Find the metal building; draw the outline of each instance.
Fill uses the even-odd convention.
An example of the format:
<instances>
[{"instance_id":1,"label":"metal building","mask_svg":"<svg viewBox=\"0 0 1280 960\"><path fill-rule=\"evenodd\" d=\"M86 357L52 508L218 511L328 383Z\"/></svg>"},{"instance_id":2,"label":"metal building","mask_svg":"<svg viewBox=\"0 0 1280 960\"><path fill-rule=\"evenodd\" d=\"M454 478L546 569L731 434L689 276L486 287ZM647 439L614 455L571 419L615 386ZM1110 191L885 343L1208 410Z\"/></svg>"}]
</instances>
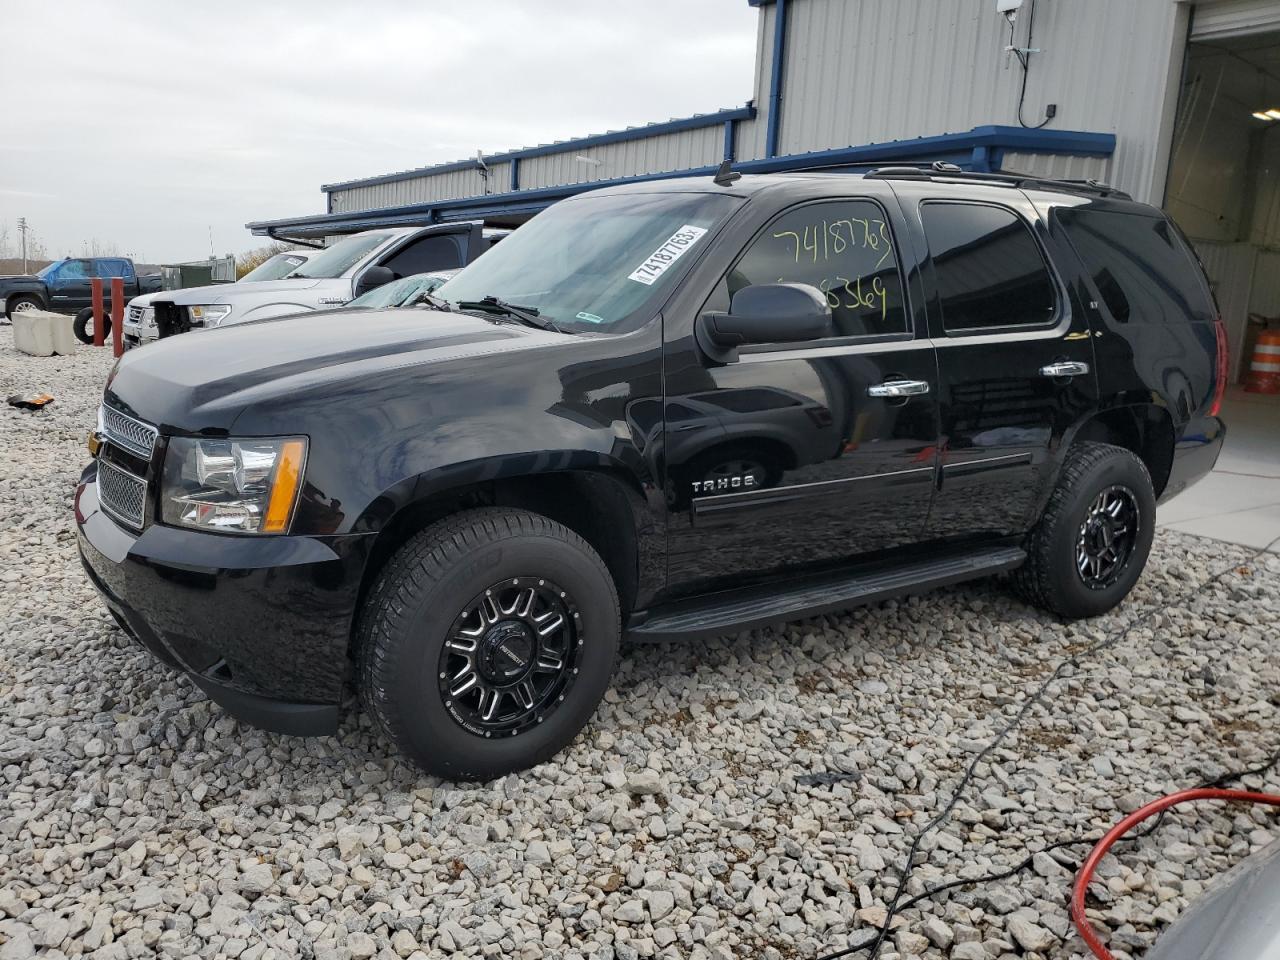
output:
<instances>
[{"instance_id":1,"label":"metal building","mask_svg":"<svg viewBox=\"0 0 1280 960\"><path fill-rule=\"evenodd\" d=\"M494 225L518 224L558 199L594 187L645 177L708 175L727 157L744 173L946 159L968 169L1104 180L1171 211L1201 249L1239 353L1261 318L1280 317L1280 177L1280 139L1266 110L1280 108L1280 0L746 0L759 10L754 88L742 107L534 147L323 186L325 213L248 224L256 235L313 238L392 223L482 219Z\"/></svg>"}]
</instances>

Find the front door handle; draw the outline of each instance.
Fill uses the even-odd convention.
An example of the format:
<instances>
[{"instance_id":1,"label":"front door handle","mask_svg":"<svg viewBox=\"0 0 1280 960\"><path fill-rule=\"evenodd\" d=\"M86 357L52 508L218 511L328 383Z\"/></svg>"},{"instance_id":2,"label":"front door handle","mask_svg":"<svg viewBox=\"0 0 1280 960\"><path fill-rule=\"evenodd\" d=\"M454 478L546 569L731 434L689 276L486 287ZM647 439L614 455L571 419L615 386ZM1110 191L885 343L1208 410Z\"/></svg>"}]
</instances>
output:
<instances>
[{"instance_id":1,"label":"front door handle","mask_svg":"<svg viewBox=\"0 0 1280 960\"><path fill-rule=\"evenodd\" d=\"M1064 378L1087 374L1090 370L1088 363L1077 361L1062 361L1043 366L1039 371L1042 376L1054 378Z\"/></svg>"},{"instance_id":2,"label":"front door handle","mask_svg":"<svg viewBox=\"0 0 1280 960\"><path fill-rule=\"evenodd\" d=\"M928 381L912 380L890 380L877 385L868 386L867 394L872 397L895 398L902 398L926 394L930 391Z\"/></svg>"}]
</instances>

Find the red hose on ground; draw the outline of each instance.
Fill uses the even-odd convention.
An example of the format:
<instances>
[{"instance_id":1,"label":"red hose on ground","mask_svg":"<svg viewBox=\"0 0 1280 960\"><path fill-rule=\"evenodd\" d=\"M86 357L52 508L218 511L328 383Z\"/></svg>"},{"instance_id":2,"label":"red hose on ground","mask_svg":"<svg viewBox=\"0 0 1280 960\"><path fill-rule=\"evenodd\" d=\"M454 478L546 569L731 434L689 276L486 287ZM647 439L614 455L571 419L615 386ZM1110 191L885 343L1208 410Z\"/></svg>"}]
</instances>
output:
<instances>
[{"instance_id":1,"label":"red hose on ground","mask_svg":"<svg viewBox=\"0 0 1280 960\"><path fill-rule=\"evenodd\" d=\"M1280 795L1275 795L1239 790L1212 788L1200 788L1183 791L1166 796L1144 806L1116 824L1091 851L1079 870L1073 891L1070 910L1072 920L1087 945L1098 960L1114 960L1089 923L1085 911L1085 898L1088 886L1098 865L1114 844L1126 833L1139 823L1169 808L1187 802L1201 800L1223 800L1280 806Z\"/></svg>"}]
</instances>

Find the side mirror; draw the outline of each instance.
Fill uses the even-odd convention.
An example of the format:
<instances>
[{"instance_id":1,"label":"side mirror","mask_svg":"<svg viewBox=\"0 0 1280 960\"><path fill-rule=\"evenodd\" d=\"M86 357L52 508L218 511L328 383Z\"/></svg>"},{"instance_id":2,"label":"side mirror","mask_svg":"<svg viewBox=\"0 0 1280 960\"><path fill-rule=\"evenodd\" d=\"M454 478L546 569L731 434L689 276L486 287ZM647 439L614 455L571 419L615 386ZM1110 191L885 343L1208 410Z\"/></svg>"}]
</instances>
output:
<instances>
[{"instance_id":1,"label":"side mirror","mask_svg":"<svg viewBox=\"0 0 1280 960\"><path fill-rule=\"evenodd\" d=\"M357 281L353 293L353 299L369 291L394 281L396 277L395 273L390 268L383 266L372 266L367 268Z\"/></svg>"},{"instance_id":2,"label":"side mirror","mask_svg":"<svg viewBox=\"0 0 1280 960\"><path fill-rule=\"evenodd\" d=\"M719 362L731 362L737 359L737 348L743 344L811 341L831 336L833 331L832 312L825 296L812 285L792 283L749 285L732 296L729 313L709 312L702 314L695 325L695 334L699 344L708 355Z\"/></svg>"}]
</instances>

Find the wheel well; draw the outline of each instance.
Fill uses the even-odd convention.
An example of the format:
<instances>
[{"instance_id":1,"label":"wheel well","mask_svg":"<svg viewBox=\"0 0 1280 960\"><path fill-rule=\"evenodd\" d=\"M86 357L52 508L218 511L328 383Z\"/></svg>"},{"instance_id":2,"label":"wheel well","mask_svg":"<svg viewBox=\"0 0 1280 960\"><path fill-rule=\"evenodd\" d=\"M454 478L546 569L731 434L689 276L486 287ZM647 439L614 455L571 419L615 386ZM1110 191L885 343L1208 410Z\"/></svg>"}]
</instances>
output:
<instances>
[{"instance_id":1,"label":"wheel well","mask_svg":"<svg viewBox=\"0 0 1280 960\"><path fill-rule=\"evenodd\" d=\"M391 517L380 531L371 550L361 582L357 608L362 607L366 595L382 567L403 544L431 524L447 516L480 506L509 506L528 510L555 520L577 533L599 554L613 578L624 616L632 609L638 586L638 551L633 494L625 480L609 472L581 470L550 473L483 482L450 489L410 504Z\"/></svg>"},{"instance_id":2,"label":"wheel well","mask_svg":"<svg viewBox=\"0 0 1280 960\"><path fill-rule=\"evenodd\" d=\"M781 441L767 437L749 438L729 438L709 447L692 459L698 461L713 456L725 456L741 450L746 456L760 456L772 458L780 470L784 471L797 468L795 451Z\"/></svg>"},{"instance_id":3,"label":"wheel well","mask_svg":"<svg viewBox=\"0 0 1280 960\"><path fill-rule=\"evenodd\" d=\"M1166 410L1154 405L1142 405L1115 408L1098 413L1082 424L1073 437L1072 443L1091 441L1107 443L1128 449L1143 461L1151 477L1155 496L1160 497L1167 482L1172 465L1174 440L1172 421Z\"/></svg>"},{"instance_id":4,"label":"wheel well","mask_svg":"<svg viewBox=\"0 0 1280 960\"><path fill-rule=\"evenodd\" d=\"M10 295L5 302L5 307L6 313L12 308L12 304L16 301L23 298L29 298L33 300L43 308L45 305L44 300L37 292L24 292L20 291Z\"/></svg>"}]
</instances>

